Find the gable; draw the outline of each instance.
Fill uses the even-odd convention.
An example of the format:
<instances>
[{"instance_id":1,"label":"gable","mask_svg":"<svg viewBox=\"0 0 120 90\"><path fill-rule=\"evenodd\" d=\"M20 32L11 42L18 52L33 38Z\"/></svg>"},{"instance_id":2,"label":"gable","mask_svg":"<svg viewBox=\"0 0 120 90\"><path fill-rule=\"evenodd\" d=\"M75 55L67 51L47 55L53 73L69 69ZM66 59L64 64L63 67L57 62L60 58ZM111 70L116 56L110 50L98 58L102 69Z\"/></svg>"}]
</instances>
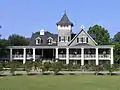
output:
<instances>
[{"instance_id":1,"label":"gable","mask_svg":"<svg viewBox=\"0 0 120 90\"><path fill-rule=\"evenodd\" d=\"M71 41L68 46L75 46L78 45L76 46L83 45L87 45L96 46L97 44L89 34L82 29Z\"/></svg>"}]
</instances>

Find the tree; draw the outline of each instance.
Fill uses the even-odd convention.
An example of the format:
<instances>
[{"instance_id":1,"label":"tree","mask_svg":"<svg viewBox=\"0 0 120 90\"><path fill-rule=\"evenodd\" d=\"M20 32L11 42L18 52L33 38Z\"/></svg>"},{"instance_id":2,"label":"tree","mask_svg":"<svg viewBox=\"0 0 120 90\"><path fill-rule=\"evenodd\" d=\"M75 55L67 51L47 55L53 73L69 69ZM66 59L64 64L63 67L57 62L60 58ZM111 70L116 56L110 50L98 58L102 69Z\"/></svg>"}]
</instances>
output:
<instances>
[{"instance_id":1,"label":"tree","mask_svg":"<svg viewBox=\"0 0 120 90\"><path fill-rule=\"evenodd\" d=\"M8 41L5 39L0 39L0 56L4 56L7 55L8 52L7 51Z\"/></svg>"},{"instance_id":2,"label":"tree","mask_svg":"<svg viewBox=\"0 0 120 90\"><path fill-rule=\"evenodd\" d=\"M23 46L28 45L28 42L26 38L22 36L15 34L13 34L8 37L8 41L10 46Z\"/></svg>"},{"instance_id":3,"label":"tree","mask_svg":"<svg viewBox=\"0 0 120 90\"><path fill-rule=\"evenodd\" d=\"M119 42L120 44L120 32L118 32L118 33L114 35L113 41L115 42Z\"/></svg>"},{"instance_id":4,"label":"tree","mask_svg":"<svg viewBox=\"0 0 120 90\"><path fill-rule=\"evenodd\" d=\"M99 25L95 25L91 27L90 27L88 31L89 34L95 34L96 36L95 41L99 44L97 45L102 45L109 44L110 38L110 34L109 36L108 30L103 27Z\"/></svg>"},{"instance_id":5,"label":"tree","mask_svg":"<svg viewBox=\"0 0 120 90\"><path fill-rule=\"evenodd\" d=\"M120 63L120 44L118 43L114 43L115 47L114 48L114 58L115 62Z\"/></svg>"}]
</instances>

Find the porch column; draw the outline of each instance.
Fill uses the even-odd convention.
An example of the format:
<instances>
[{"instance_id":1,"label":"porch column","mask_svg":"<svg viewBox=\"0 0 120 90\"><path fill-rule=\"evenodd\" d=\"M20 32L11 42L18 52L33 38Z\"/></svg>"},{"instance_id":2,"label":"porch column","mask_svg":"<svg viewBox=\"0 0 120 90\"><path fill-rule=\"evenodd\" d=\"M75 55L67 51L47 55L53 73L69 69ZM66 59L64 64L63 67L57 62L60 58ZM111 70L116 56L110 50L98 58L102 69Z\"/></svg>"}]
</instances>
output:
<instances>
[{"instance_id":1,"label":"porch column","mask_svg":"<svg viewBox=\"0 0 120 90\"><path fill-rule=\"evenodd\" d=\"M23 48L23 64L27 63L26 62L26 48Z\"/></svg>"},{"instance_id":2,"label":"porch column","mask_svg":"<svg viewBox=\"0 0 120 90\"><path fill-rule=\"evenodd\" d=\"M56 52L55 59L58 59L58 48L56 48Z\"/></svg>"},{"instance_id":3,"label":"porch column","mask_svg":"<svg viewBox=\"0 0 120 90\"><path fill-rule=\"evenodd\" d=\"M12 48L10 48L10 61L12 61Z\"/></svg>"},{"instance_id":4,"label":"porch column","mask_svg":"<svg viewBox=\"0 0 120 90\"><path fill-rule=\"evenodd\" d=\"M114 63L113 54L113 46L111 49L111 59L110 63L113 64Z\"/></svg>"},{"instance_id":5,"label":"porch column","mask_svg":"<svg viewBox=\"0 0 120 90\"><path fill-rule=\"evenodd\" d=\"M33 62L35 62L35 48L33 48Z\"/></svg>"},{"instance_id":6,"label":"porch column","mask_svg":"<svg viewBox=\"0 0 120 90\"><path fill-rule=\"evenodd\" d=\"M41 49L42 51L42 59L43 57L43 49Z\"/></svg>"},{"instance_id":7,"label":"porch column","mask_svg":"<svg viewBox=\"0 0 120 90\"><path fill-rule=\"evenodd\" d=\"M84 48L81 48L81 64L83 67L84 63Z\"/></svg>"},{"instance_id":8,"label":"porch column","mask_svg":"<svg viewBox=\"0 0 120 90\"><path fill-rule=\"evenodd\" d=\"M69 64L69 48L66 48L66 64Z\"/></svg>"},{"instance_id":9,"label":"porch column","mask_svg":"<svg viewBox=\"0 0 120 90\"><path fill-rule=\"evenodd\" d=\"M98 54L98 48L96 48L96 65L99 65Z\"/></svg>"}]
</instances>

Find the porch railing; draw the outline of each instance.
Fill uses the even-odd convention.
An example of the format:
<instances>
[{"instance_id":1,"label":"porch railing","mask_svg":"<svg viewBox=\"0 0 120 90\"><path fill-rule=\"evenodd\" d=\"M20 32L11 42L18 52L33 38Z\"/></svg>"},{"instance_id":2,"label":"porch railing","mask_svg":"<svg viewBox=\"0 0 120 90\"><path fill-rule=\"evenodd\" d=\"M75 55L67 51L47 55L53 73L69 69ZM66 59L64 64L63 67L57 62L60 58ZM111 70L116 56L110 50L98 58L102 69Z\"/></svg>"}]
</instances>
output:
<instances>
[{"instance_id":1,"label":"porch railing","mask_svg":"<svg viewBox=\"0 0 120 90\"><path fill-rule=\"evenodd\" d=\"M99 55L99 58L110 58L112 56L108 55L110 54L102 55L103 54Z\"/></svg>"},{"instance_id":2,"label":"porch railing","mask_svg":"<svg viewBox=\"0 0 120 90\"><path fill-rule=\"evenodd\" d=\"M97 56L94 54L84 54L84 58L95 58Z\"/></svg>"},{"instance_id":3,"label":"porch railing","mask_svg":"<svg viewBox=\"0 0 120 90\"><path fill-rule=\"evenodd\" d=\"M23 55L21 54L17 55L12 55L12 58L23 58Z\"/></svg>"},{"instance_id":4,"label":"porch railing","mask_svg":"<svg viewBox=\"0 0 120 90\"><path fill-rule=\"evenodd\" d=\"M69 58L81 58L81 55L77 54L78 55L71 54L70 53Z\"/></svg>"},{"instance_id":5,"label":"porch railing","mask_svg":"<svg viewBox=\"0 0 120 90\"><path fill-rule=\"evenodd\" d=\"M61 58L66 58L66 54L59 54L58 57Z\"/></svg>"},{"instance_id":6,"label":"porch railing","mask_svg":"<svg viewBox=\"0 0 120 90\"><path fill-rule=\"evenodd\" d=\"M96 54L84 54L84 58L91 58L95 59L96 58ZM102 55L104 54L100 54L99 53L98 58L102 59L106 58L104 59L110 58L110 54ZM76 55L72 54L69 54L69 58L81 58L81 55L80 54ZM58 54L59 58L66 58L66 54L59 54L59 56Z\"/></svg>"}]
</instances>

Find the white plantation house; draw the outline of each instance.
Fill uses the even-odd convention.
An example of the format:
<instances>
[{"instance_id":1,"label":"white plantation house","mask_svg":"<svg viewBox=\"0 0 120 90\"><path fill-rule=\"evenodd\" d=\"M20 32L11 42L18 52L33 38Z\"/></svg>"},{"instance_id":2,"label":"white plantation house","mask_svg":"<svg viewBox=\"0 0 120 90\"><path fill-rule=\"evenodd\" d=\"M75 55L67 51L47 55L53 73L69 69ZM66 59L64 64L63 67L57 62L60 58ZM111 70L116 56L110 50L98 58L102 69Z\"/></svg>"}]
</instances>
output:
<instances>
[{"instance_id":1,"label":"white plantation house","mask_svg":"<svg viewBox=\"0 0 120 90\"><path fill-rule=\"evenodd\" d=\"M68 18L65 12L64 14L60 21L56 23L57 27L57 34L54 34L49 32L42 29L39 33L33 33L32 35L28 46L10 46L10 59L11 61L14 60L22 61L23 63L23 64L27 62L25 61L34 60L32 61L41 60L45 61L52 60L57 60L62 62L66 64L78 64L82 65L89 64L93 64L100 65L98 64L108 63L113 64L113 46L109 45L97 45L97 44L94 39L96 36L93 34L90 35L85 31L83 26L82 25L81 29L78 34L73 34L72 31L73 24Z\"/></svg>"}]
</instances>

